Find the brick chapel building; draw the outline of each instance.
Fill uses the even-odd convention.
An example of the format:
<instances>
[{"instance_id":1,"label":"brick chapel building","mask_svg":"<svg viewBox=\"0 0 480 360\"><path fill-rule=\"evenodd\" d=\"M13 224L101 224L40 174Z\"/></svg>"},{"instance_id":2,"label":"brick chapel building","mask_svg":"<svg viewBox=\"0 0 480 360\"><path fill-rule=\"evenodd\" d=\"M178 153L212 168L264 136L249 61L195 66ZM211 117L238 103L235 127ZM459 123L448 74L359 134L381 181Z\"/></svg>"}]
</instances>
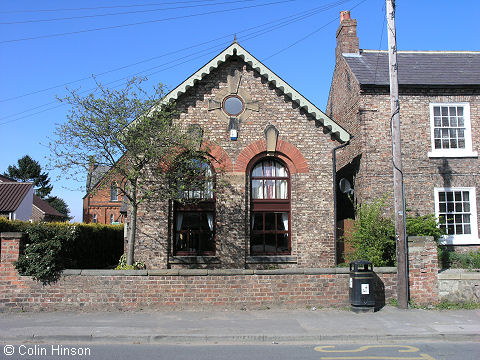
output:
<instances>
[{"instance_id":1,"label":"brick chapel building","mask_svg":"<svg viewBox=\"0 0 480 360\"><path fill-rule=\"evenodd\" d=\"M478 156L480 148L480 52L460 51L397 51L403 172L407 210L419 215L434 214L439 218L440 225L448 234L442 241L458 250L471 249L480 245L479 234L479 212L480 164ZM360 203L389 195L389 203L392 209L393 169L392 164L388 53L384 51L359 49L356 20L350 18L350 12L342 12L340 25L337 31L336 61L327 108L327 114L354 136L350 144L337 152L338 179L345 178L353 185L355 202ZM353 216L352 208L345 196L338 192L339 220Z\"/></svg>"},{"instance_id":2,"label":"brick chapel building","mask_svg":"<svg viewBox=\"0 0 480 360\"><path fill-rule=\"evenodd\" d=\"M134 260L144 261L148 268L186 268L197 267L218 268L329 267L335 264L334 196L332 152L350 139L349 133L332 120L235 41L228 47L167 95L163 101L175 101L179 115L178 119L185 127L194 128L201 133L210 153L208 158L195 159L196 164L205 170L205 186L200 190L185 192L185 196L202 200L194 206L183 206L173 201L152 201L143 203L139 206ZM217 173L221 175L223 186L216 187Z\"/></svg>"}]
</instances>

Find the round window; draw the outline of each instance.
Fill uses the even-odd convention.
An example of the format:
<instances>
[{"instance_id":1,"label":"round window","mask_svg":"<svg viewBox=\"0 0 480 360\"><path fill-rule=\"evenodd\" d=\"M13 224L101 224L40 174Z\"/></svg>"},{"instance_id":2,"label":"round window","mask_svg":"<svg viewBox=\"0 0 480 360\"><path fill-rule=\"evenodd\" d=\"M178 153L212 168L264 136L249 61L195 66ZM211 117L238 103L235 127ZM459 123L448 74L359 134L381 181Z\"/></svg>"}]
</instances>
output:
<instances>
[{"instance_id":1,"label":"round window","mask_svg":"<svg viewBox=\"0 0 480 360\"><path fill-rule=\"evenodd\" d=\"M236 116L240 114L244 109L244 104L240 97L239 97L235 95L225 97L222 108L228 115L232 116Z\"/></svg>"}]
</instances>

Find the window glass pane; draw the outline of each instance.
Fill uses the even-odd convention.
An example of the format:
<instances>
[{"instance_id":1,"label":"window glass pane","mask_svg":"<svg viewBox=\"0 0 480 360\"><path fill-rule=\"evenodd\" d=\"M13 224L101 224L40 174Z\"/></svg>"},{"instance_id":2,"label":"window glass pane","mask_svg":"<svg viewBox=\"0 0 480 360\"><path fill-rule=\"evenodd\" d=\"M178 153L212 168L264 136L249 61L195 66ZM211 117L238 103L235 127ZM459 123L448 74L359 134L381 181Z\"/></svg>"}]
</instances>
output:
<instances>
[{"instance_id":1,"label":"window glass pane","mask_svg":"<svg viewBox=\"0 0 480 360\"><path fill-rule=\"evenodd\" d=\"M437 116L435 116L434 119L434 126L438 127L441 126L441 117Z\"/></svg>"},{"instance_id":2,"label":"window glass pane","mask_svg":"<svg viewBox=\"0 0 480 360\"><path fill-rule=\"evenodd\" d=\"M453 201L453 192L448 192L446 193L447 199L447 201Z\"/></svg>"},{"instance_id":3,"label":"window glass pane","mask_svg":"<svg viewBox=\"0 0 480 360\"><path fill-rule=\"evenodd\" d=\"M213 233L209 232L202 232L200 235L199 240L200 238L199 249L201 251L214 251Z\"/></svg>"},{"instance_id":4,"label":"window glass pane","mask_svg":"<svg viewBox=\"0 0 480 360\"><path fill-rule=\"evenodd\" d=\"M252 180L252 198L255 199L263 199L263 180Z\"/></svg>"},{"instance_id":5,"label":"window glass pane","mask_svg":"<svg viewBox=\"0 0 480 360\"><path fill-rule=\"evenodd\" d=\"M440 107L438 106L436 106L432 109L434 110L434 114L435 116L439 116L440 114Z\"/></svg>"},{"instance_id":6,"label":"window glass pane","mask_svg":"<svg viewBox=\"0 0 480 360\"><path fill-rule=\"evenodd\" d=\"M273 162L271 161L265 161L263 162L264 166L264 176L267 177L274 177L275 175L275 167Z\"/></svg>"},{"instance_id":7,"label":"window glass pane","mask_svg":"<svg viewBox=\"0 0 480 360\"><path fill-rule=\"evenodd\" d=\"M471 234L471 226L469 224L465 224L467 225L464 225L464 234Z\"/></svg>"},{"instance_id":8,"label":"window glass pane","mask_svg":"<svg viewBox=\"0 0 480 360\"><path fill-rule=\"evenodd\" d=\"M177 233L176 238L175 247L176 251L187 251L187 234L185 233Z\"/></svg>"},{"instance_id":9,"label":"window glass pane","mask_svg":"<svg viewBox=\"0 0 480 360\"><path fill-rule=\"evenodd\" d=\"M273 180L265 180L264 187L265 187L264 196L265 199L274 199L276 198L275 191L275 181Z\"/></svg>"},{"instance_id":10,"label":"window glass pane","mask_svg":"<svg viewBox=\"0 0 480 360\"><path fill-rule=\"evenodd\" d=\"M440 201L444 202L446 199L446 193L444 192L439 192L439 201Z\"/></svg>"},{"instance_id":11,"label":"window glass pane","mask_svg":"<svg viewBox=\"0 0 480 360\"><path fill-rule=\"evenodd\" d=\"M263 230L263 213L255 213L254 212L252 221L253 221L252 225L252 229L255 230Z\"/></svg>"},{"instance_id":12,"label":"window glass pane","mask_svg":"<svg viewBox=\"0 0 480 360\"><path fill-rule=\"evenodd\" d=\"M449 107L449 115L452 116L456 116L456 107Z\"/></svg>"},{"instance_id":13,"label":"window glass pane","mask_svg":"<svg viewBox=\"0 0 480 360\"><path fill-rule=\"evenodd\" d=\"M264 253L263 238L263 234L254 234L251 238L251 252L254 254L259 254Z\"/></svg>"},{"instance_id":14,"label":"window glass pane","mask_svg":"<svg viewBox=\"0 0 480 360\"><path fill-rule=\"evenodd\" d=\"M463 227L460 223L460 225L456 225L455 228L455 233L458 234L463 234Z\"/></svg>"},{"instance_id":15,"label":"window glass pane","mask_svg":"<svg viewBox=\"0 0 480 360\"><path fill-rule=\"evenodd\" d=\"M457 117L451 117L450 120L450 126L455 127L457 126Z\"/></svg>"},{"instance_id":16,"label":"window glass pane","mask_svg":"<svg viewBox=\"0 0 480 360\"><path fill-rule=\"evenodd\" d=\"M457 106L457 115L459 116L463 116L463 107L459 106L458 108Z\"/></svg>"},{"instance_id":17,"label":"window glass pane","mask_svg":"<svg viewBox=\"0 0 480 360\"><path fill-rule=\"evenodd\" d=\"M267 233L266 235L265 233L265 252L268 253L275 253L277 252L276 243L276 235Z\"/></svg>"},{"instance_id":18,"label":"window glass pane","mask_svg":"<svg viewBox=\"0 0 480 360\"><path fill-rule=\"evenodd\" d=\"M465 224L469 224L470 222L470 215L468 214L464 214L463 217L463 221Z\"/></svg>"},{"instance_id":19,"label":"window glass pane","mask_svg":"<svg viewBox=\"0 0 480 360\"><path fill-rule=\"evenodd\" d=\"M443 213L446 212L446 203L440 203L439 206L439 211Z\"/></svg>"},{"instance_id":20,"label":"window glass pane","mask_svg":"<svg viewBox=\"0 0 480 360\"><path fill-rule=\"evenodd\" d=\"M449 212L453 212L454 210L454 204L452 203L447 203L447 211Z\"/></svg>"},{"instance_id":21,"label":"window glass pane","mask_svg":"<svg viewBox=\"0 0 480 360\"><path fill-rule=\"evenodd\" d=\"M277 234L277 243L278 251L281 252L288 252L289 248L289 245L288 234Z\"/></svg>"},{"instance_id":22,"label":"window glass pane","mask_svg":"<svg viewBox=\"0 0 480 360\"><path fill-rule=\"evenodd\" d=\"M442 117L442 126L444 127L448 127L449 125L449 121L448 117Z\"/></svg>"},{"instance_id":23,"label":"window glass pane","mask_svg":"<svg viewBox=\"0 0 480 360\"><path fill-rule=\"evenodd\" d=\"M235 116L241 113L243 109L243 103L239 98L235 96L232 96L227 98L224 102L223 107L225 112L230 115Z\"/></svg>"},{"instance_id":24,"label":"window glass pane","mask_svg":"<svg viewBox=\"0 0 480 360\"><path fill-rule=\"evenodd\" d=\"M184 213L182 225L181 230L199 230L200 228L201 221L200 217L200 213L195 213L188 212Z\"/></svg>"},{"instance_id":25,"label":"window glass pane","mask_svg":"<svg viewBox=\"0 0 480 360\"><path fill-rule=\"evenodd\" d=\"M469 193L468 191L464 191L462 192L463 198L464 201L469 201Z\"/></svg>"},{"instance_id":26,"label":"window glass pane","mask_svg":"<svg viewBox=\"0 0 480 360\"><path fill-rule=\"evenodd\" d=\"M281 230L288 231L288 213L276 213L277 219L277 230Z\"/></svg>"},{"instance_id":27,"label":"window glass pane","mask_svg":"<svg viewBox=\"0 0 480 360\"><path fill-rule=\"evenodd\" d=\"M277 180L276 183L276 189L277 199L287 199L288 197L288 181L286 180Z\"/></svg>"},{"instance_id":28,"label":"window glass pane","mask_svg":"<svg viewBox=\"0 0 480 360\"><path fill-rule=\"evenodd\" d=\"M252 177L259 177L263 176L262 163L258 163L254 168L252 172Z\"/></svg>"},{"instance_id":29,"label":"window glass pane","mask_svg":"<svg viewBox=\"0 0 480 360\"><path fill-rule=\"evenodd\" d=\"M265 213L265 230L275 230L275 213Z\"/></svg>"},{"instance_id":30,"label":"window glass pane","mask_svg":"<svg viewBox=\"0 0 480 360\"><path fill-rule=\"evenodd\" d=\"M441 149L441 140L435 140L435 149Z\"/></svg>"},{"instance_id":31,"label":"window glass pane","mask_svg":"<svg viewBox=\"0 0 480 360\"><path fill-rule=\"evenodd\" d=\"M276 176L279 177L285 177L289 176L287 174L286 168L281 164L277 162L276 163Z\"/></svg>"},{"instance_id":32,"label":"window glass pane","mask_svg":"<svg viewBox=\"0 0 480 360\"><path fill-rule=\"evenodd\" d=\"M442 116L448 116L448 107L441 107L441 112Z\"/></svg>"},{"instance_id":33,"label":"window glass pane","mask_svg":"<svg viewBox=\"0 0 480 360\"><path fill-rule=\"evenodd\" d=\"M466 126L464 124L464 117L460 117L459 115L458 119L457 124L458 122L458 127L462 127Z\"/></svg>"}]
</instances>

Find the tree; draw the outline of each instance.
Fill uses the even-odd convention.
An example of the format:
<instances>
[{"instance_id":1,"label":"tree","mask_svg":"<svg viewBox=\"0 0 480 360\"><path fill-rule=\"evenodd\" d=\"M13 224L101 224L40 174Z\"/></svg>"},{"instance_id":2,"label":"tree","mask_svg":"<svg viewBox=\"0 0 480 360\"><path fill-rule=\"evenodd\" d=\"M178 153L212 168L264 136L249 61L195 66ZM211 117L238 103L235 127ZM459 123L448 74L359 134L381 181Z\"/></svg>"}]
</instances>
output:
<instances>
[{"instance_id":1,"label":"tree","mask_svg":"<svg viewBox=\"0 0 480 360\"><path fill-rule=\"evenodd\" d=\"M70 215L70 210L66 202L62 199L56 196L52 196L46 199L46 201L55 209L66 217L67 221L73 218Z\"/></svg>"},{"instance_id":2,"label":"tree","mask_svg":"<svg viewBox=\"0 0 480 360\"><path fill-rule=\"evenodd\" d=\"M138 206L144 201L155 198L166 200L174 198L176 190L174 185L178 183L171 175L179 173L170 169L180 154L196 154L199 150L199 138L175 124L176 111L173 103L166 104L161 101L165 94L163 85L157 85L150 94L140 86L145 79L133 78L126 83L125 87L119 90L110 90L97 82L96 92L81 97L76 90L70 91L68 96L59 100L67 103L71 108L65 123L56 126L55 139L49 144L52 151L52 163L70 177L81 180L93 159L96 164L111 167L100 184L106 187L119 178L124 179L117 183L119 191L129 201L129 229L127 259L127 264L132 266L134 259L134 249Z\"/></svg>"},{"instance_id":3,"label":"tree","mask_svg":"<svg viewBox=\"0 0 480 360\"><path fill-rule=\"evenodd\" d=\"M25 182L33 182L35 190L35 194L43 199L44 199L49 195L53 188L53 186L49 184L50 180L47 173L42 171L40 164L29 156L26 155L17 161L18 167L14 165L8 166L7 170L4 175L18 181Z\"/></svg>"}]
</instances>

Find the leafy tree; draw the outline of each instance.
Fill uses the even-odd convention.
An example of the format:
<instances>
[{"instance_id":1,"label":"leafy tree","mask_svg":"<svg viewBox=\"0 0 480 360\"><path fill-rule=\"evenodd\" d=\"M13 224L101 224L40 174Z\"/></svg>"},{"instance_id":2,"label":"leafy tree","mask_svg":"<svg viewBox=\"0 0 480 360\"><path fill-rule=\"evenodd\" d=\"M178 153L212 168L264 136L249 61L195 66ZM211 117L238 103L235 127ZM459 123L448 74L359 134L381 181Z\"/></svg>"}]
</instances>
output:
<instances>
[{"instance_id":1,"label":"leafy tree","mask_svg":"<svg viewBox=\"0 0 480 360\"><path fill-rule=\"evenodd\" d=\"M53 186L49 184L50 180L47 173L42 171L40 164L36 161L32 159L29 155L26 155L17 161L18 166L12 165L8 166L7 170L4 175L18 181L25 182L33 182L35 190L35 194L43 199L49 195L53 188Z\"/></svg>"},{"instance_id":2,"label":"leafy tree","mask_svg":"<svg viewBox=\"0 0 480 360\"><path fill-rule=\"evenodd\" d=\"M52 196L46 199L46 201L55 209L62 214L65 215L66 219L69 220L73 218L70 215L70 210L66 202L62 199L56 196Z\"/></svg>"},{"instance_id":3,"label":"leafy tree","mask_svg":"<svg viewBox=\"0 0 480 360\"><path fill-rule=\"evenodd\" d=\"M179 154L194 154L199 152L199 138L177 125L175 121L176 116L175 105L171 103L165 104L160 101L165 96L164 85L158 84L150 94L141 87L145 79L133 78L126 83L125 87L119 90L111 90L98 83L96 91L83 97L76 90L70 91L68 96L60 100L70 105L71 109L65 123L57 125L55 132L55 138L50 144L52 155L52 163L67 175L78 180L85 176L92 158L96 164L111 167L100 184L104 187L109 187L112 182L120 178L124 180L116 183L120 192L129 202L129 230L127 260L127 265L132 265L134 261L134 249L138 206L143 202L154 198L165 200L175 198L175 186L178 182L171 178L173 173L170 168Z\"/></svg>"}]
</instances>

